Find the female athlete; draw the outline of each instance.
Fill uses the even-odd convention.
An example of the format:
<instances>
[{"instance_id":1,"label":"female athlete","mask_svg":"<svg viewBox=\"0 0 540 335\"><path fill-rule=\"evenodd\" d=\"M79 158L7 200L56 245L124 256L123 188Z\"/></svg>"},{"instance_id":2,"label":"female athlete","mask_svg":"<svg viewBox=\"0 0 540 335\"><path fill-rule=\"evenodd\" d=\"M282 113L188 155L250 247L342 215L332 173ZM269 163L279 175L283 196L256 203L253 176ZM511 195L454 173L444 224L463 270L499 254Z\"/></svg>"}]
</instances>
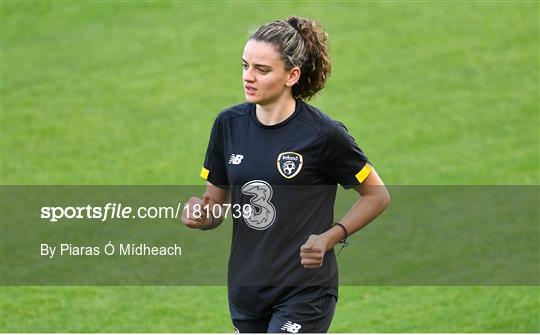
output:
<instances>
[{"instance_id":1,"label":"female athlete","mask_svg":"<svg viewBox=\"0 0 540 335\"><path fill-rule=\"evenodd\" d=\"M226 109L218 115L213 125L201 175L208 183L203 199L190 197L182 217L183 223L189 227L205 230L217 227L224 218L188 215L196 207L237 204L250 206L249 214L233 219L233 238L229 262L228 287L229 307L233 324L239 332L290 332L327 332L333 316L338 294L337 266L334 246L372 221L388 206L389 195L380 177L342 123L334 120L306 102L323 88L331 69L328 53L327 34L321 26L311 19L292 17L264 24L249 36L242 55L243 81L246 102ZM346 189L353 188L361 195L345 217L334 224L333 209L338 183Z\"/></svg>"}]
</instances>

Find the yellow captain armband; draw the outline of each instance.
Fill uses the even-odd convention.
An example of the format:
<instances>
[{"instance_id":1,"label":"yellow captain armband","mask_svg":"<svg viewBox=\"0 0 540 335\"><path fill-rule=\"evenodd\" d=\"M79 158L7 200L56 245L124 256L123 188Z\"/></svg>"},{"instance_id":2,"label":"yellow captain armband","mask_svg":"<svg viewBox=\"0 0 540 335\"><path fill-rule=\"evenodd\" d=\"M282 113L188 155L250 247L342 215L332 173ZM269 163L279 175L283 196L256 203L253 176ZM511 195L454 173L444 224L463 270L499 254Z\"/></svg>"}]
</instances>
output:
<instances>
[{"instance_id":1,"label":"yellow captain armband","mask_svg":"<svg viewBox=\"0 0 540 335\"><path fill-rule=\"evenodd\" d=\"M209 171L209 170L204 167L202 167L200 174L201 177L206 180L208 179Z\"/></svg>"},{"instance_id":2,"label":"yellow captain armband","mask_svg":"<svg viewBox=\"0 0 540 335\"><path fill-rule=\"evenodd\" d=\"M362 169L355 175L356 179L361 183L365 180L372 170L372 166L366 163Z\"/></svg>"}]
</instances>

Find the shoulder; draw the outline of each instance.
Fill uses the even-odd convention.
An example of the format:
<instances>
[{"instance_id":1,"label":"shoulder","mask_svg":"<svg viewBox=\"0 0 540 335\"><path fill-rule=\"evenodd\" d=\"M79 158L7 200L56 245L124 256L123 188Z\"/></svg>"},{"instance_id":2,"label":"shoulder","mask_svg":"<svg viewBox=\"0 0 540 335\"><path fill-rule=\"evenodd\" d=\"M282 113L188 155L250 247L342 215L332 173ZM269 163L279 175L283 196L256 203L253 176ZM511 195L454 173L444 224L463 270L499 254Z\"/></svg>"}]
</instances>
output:
<instances>
[{"instance_id":1,"label":"shoulder","mask_svg":"<svg viewBox=\"0 0 540 335\"><path fill-rule=\"evenodd\" d=\"M227 108L223 110L217 115L216 120L217 123L221 123L226 122L229 120L236 119L236 118L249 116L249 112L251 107L251 103L241 103L243 104L238 104Z\"/></svg>"},{"instance_id":2,"label":"shoulder","mask_svg":"<svg viewBox=\"0 0 540 335\"><path fill-rule=\"evenodd\" d=\"M299 119L304 123L312 128L319 133L319 135L326 138L330 137L339 136L343 131L347 132L347 129L343 123L339 121L335 120L325 113L319 109L305 102L302 102L304 110L301 114Z\"/></svg>"}]
</instances>

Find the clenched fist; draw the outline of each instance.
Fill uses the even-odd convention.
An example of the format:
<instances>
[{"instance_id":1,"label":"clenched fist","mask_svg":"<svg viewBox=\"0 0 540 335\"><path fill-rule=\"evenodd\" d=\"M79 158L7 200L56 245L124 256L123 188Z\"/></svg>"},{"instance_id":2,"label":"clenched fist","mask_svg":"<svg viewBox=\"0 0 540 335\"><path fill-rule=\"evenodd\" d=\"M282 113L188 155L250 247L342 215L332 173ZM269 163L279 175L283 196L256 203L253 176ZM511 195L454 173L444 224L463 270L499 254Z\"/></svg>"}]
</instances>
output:
<instances>
[{"instance_id":1,"label":"clenched fist","mask_svg":"<svg viewBox=\"0 0 540 335\"><path fill-rule=\"evenodd\" d=\"M191 197L188 201L184 206L181 220L187 227L192 228L197 228L201 229L208 228L213 224L213 218L211 214L212 210L212 206L216 203L205 193L202 199L195 197ZM209 206L209 211L204 207ZM207 216L208 213L211 216Z\"/></svg>"},{"instance_id":2,"label":"clenched fist","mask_svg":"<svg viewBox=\"0 0 540 335\"><path fill-rule=\"evenodd\" d=\"M324 257L326 250L326 240L322 237L318 235L310 235L307 241L301 246L300 250L301 264L306 268L319 268L322 266Z\"/></svg>"}]
</instances>

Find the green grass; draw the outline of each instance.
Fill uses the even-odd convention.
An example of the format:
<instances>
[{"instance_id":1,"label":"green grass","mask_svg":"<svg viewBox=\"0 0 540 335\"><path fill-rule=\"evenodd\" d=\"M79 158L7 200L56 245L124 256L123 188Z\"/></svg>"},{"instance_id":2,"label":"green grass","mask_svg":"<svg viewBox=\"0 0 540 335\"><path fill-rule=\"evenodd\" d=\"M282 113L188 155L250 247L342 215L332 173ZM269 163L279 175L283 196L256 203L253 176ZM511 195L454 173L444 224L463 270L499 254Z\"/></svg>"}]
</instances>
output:
<instances>
[{"instance_id":1,"label":"green grass","mask_svg":"<svg viewBox=\"0 0 540 335\"><path fill-rule=\"evenodd\" d=\"M198 175L213 118L221 109L242 101L240 57L249 26L294 14L318 18L329 30L333 73L324 92L312 103L346 124L388 185L444 184L540 184L539 135L538 3L534 1L508 2L353 2L328 4L313 2L251 4L247 2L211 3L179 2L146 3L130 2L28 2L2 1L1 26L2 51L1 116L2 184L201 184ZM231 332L225 287L2 287L0 330L4 332L203 332ZM332 332L540 332L540 291L537 287L342 287Z\"/></svg>"},{"instance_id":2,"label":"green grass","mask_svg":"<svg viewBox=\"0 0 540 335\"><path fill-rule=\"evenodd\" d=\"M227 293L225 287L3 287L3 309L11 311L4 316L3 330L13 332L228 332L232 332L232 325L228 317ZM538 288L525 287L343 287L330 332L538 332L538 321L532 317L534 310L538 310Z\"/></svg>"}]
</instances>

